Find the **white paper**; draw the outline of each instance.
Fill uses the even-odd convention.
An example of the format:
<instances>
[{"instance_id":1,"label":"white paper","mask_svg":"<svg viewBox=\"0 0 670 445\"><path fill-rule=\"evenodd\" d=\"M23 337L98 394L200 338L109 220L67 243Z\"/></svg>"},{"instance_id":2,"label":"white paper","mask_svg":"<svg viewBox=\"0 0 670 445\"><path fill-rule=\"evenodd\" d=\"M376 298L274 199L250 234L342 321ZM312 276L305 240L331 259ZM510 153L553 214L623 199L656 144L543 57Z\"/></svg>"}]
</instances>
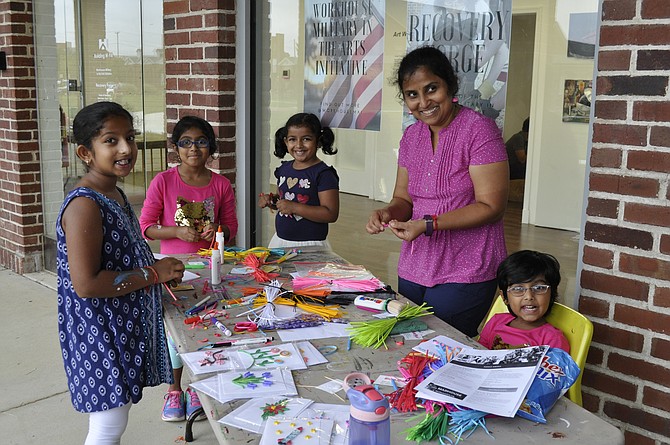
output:
<instances>
[{"instance_id":1,"label":"white paper","mask_svg":"<svg viewBox=\"0 0 670 445\"><path fill-rule=\"evenodd\" d=\"M317 402L310 405L301 415L301 417L320 419L328 419L333 420L334 424L330 440L330 445L347 445L348 441L348 425L350 414L350 405L325 404Z\"/></svg>"},{"instance_id":2,"label":"white paper","mask_svg":"<svg viewBox=\"0 0 670 445\"><path fill-rule=\"evenodd\" d=\"M184 282L196 279L201 277L199 275L194 273L187 270L185 270L182 278L182 282ZM168 255L158 253L153 253L154 257L157 261L158 260L165 258L170 256Z\"/></svg>"},{"instance_id":3,"label":"white paper","mask_svg":"<svg viewBox=\"0 0 670 445\"><path fill-rule=\"evenodd\" d=\"M292 418L286 418L284 419L275 419L266 423L261 439L260 445L277 445L281 439L290 437L290 441L283 442L292 445L329 445L334 423L332 420L326 419ZM301 427L301 431L295 437L289 436L294 432Z\"/></svg>"},{"instance_id":4,"label":"white paper","mask_svg":"<svg viewBox=\"0 0 670 445\"><path fill-rule=\"evenodd\" d=\"M287 416L292 417L300 415L313 401L308 399L298 398L292 398L277 396L272 397L267 397L251 399L219 420L218 422L249 431L258 434L262 433L266 423L276 417L282 418ZM265 419L262 418L263 408L270 404L276 404L286 399L286 407L281 414L273 416L269 416Z\"/></svg>"},{"instance_id":5,"label":"white paper","mask_svg":"<svg viewBox=\"0 0 670 445\"><path fill-rule=\"evenodd\" d=\"M346 330L352 326L348 323L324 323L321 325L312 327L278 330L277 332L281 340L285 342L327 338L345 337L349 337L350 333Z\"/></svg>"},{"instance_id":6,"label":"white paper","mask_svg":"<svg viewBox=\"0 0 670 445\"><path fill-rule=\"evenodd\" d=\"M251 346L247 348L238 350L240 354L246 355L252 358L251 370L259 370L270 369L280 367L284 367L297 370L307 368L302 355L298 350L295 344L291 343L284 343L276 345L259 347Z\"/></svg>"},{"instance_id":7,"label":"white paper","mask_svg":"<svg viewBox=\"0 0 670 445\"><path fill-rule=\"evenodd\" d=\"M469 347L444 335L439 335L435 337L419 344L413 347L412 349L418 352L431 356L441 357L444 352L447 356L447 361L464 349L469 349Z\"/></svg>"},{"instance_id":8,"label":"white paper","mask_svg":"<svg viewBox=\"0 0 670 445\"><path fill-rule=\"evenodd\" d=\"M303 341L295 344L301 354L304 361L307 366L313 366L324 363L327 363L328 361L324 355L309 341Z\"/></svg>"},{"instance_id":9,"label":"white paper","mask_svg":"<svg viewBox=\"0 0 670 445\"><path fill-rule=\"evenodd\" d=\"M209 378L191 383L190 386L199 391L217 400L222 403L237 399L244 399L277 395L290 396L294 396L298 394L292 374L290 370L285 368L276 368L278 369L268 370L271 374L271 379L278 383L263 388L257 392L249 390L245 391L241 389L234 388L231 383L234 378L240 375L240 372L232 371L217 374ZM230 393L225 391L230 388L235 390Z\"/></svg>"},{"instance_id":10,"label":"white paper","mask_svg":"<svg viewBox=\"0 0 670 445\"><path fill-rule=\"evenodd\" d=\"M180 353L180 357L193 373L194 375L233 370L242 370L250 368L253 364L253 358L247 354L241 353L237 350L223 349L210 349L184 353ZM217 362L213 361L219 359Z\"/></svg>"},{"instance_id":11,"label":"white paper","mask_svg":"<svg viewBox=\"0 0 670 445\"><path fill-rule=\"evenodd\" d=\"M548 348L546 345L508 350L488 350L464 349L448 363L434 372L416 387L418 391L416 397L457 405L505 417L514 417L526 394L535 376L542 359Z\"/></svg>"}]
</instances>

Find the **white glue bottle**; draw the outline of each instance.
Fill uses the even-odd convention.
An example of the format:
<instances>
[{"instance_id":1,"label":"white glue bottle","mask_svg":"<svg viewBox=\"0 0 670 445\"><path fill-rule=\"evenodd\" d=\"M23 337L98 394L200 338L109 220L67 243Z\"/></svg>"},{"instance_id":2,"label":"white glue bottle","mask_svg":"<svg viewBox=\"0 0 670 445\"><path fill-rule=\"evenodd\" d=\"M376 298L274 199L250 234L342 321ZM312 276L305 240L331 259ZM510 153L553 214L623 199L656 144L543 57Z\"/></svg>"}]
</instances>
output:
<instances>
[{"instance_id":1,"label":"white glue bottle","mask_svg":"<svg viewBox=\"0 0 670 445\"><path fill-rule=\"evenodd\" d=\"M221 277L220 273L221 263L221 255L219 250L218 243L215 243L214 247L212 250L210 266L211 265L211 285L217 285L221 283Z\"/></svg>"},{"instance_id":2,"label":"white glue bottle","mask_svg":"<svg viewBox=\"0 0 670 445\"><path fill-rule=\"evenodd\" d=\"M406 305L396 300L378 298L370 296L358 295L354 301L355 306L361 309L373 311L387 312L395 316L397 316L404 307Z\"/></svg>"},{"instance_id":3,"label":"white glue bottle","mask_svg":"<svg viewBox=\"0 0 670 445\"><path fill-rule=\"evenodd\" d=\"M225 241L224 236L221 225L219 225L215 237L215 241L218 245L218 248L220 256L220 264L224 264L224 248L225 250L224 241Z\"/></svg>"}]
</instances>

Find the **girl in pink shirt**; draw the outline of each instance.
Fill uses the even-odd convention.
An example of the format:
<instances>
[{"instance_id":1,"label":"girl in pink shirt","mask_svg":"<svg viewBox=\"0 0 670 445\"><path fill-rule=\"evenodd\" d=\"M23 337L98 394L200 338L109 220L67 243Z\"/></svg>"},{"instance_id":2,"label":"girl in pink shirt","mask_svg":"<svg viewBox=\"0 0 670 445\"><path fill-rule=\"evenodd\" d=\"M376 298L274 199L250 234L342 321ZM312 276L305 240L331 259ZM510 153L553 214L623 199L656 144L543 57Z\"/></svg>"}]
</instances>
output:
<instances>
[{"instance_id":1,"label":"girl in pink shirt","mask_svg":"<svg viewBox=\"0 0 670 445\"><path fill-rule=\"evenodd\" d=\"M569 343L561 331L547 322L545 318L557 298L560 279L560 267L556 258L548 254L527 250L522 250L511 255L500 264L497 273L498 285L502 292L504 302L508 307L509 313L494 315L485 325L480 336L479 342L489 349L507 349L520 347L546 345L562 349L569 353Z\"/></svg>"},{"instance_id":2,"label":"girl in pink shirt","mask_svg":"<svg viewBox=\"0 0 670 445\"><path fill-rule=\"evenodd\" d=\"M180 254L195 253L201 248L209 248L219 226L221 226L226 242L235 236L238 228L234 192L228 179L208 169L207 161L217 150L215 133L211 125L205 120L195 116L184 116L174 127L171 139L180 160L179 165L157 175L152 181L148 189L140 218L140 226L145 238L160 240L160 253L165 254ZM190 388L182 391L181 380L183 365L173 340L167 337L174 379L165 397L162 419L166 421L183 421L200 408L201 404L195 391Z\"/></svg>"}]
</instances>

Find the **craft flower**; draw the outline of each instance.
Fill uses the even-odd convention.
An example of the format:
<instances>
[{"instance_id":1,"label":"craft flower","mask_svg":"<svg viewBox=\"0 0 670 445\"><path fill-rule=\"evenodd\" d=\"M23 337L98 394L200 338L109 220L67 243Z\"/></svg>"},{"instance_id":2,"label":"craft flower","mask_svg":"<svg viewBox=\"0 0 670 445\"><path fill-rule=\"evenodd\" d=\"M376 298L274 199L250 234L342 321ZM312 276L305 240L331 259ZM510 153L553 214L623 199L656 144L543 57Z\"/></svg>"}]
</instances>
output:
<instances>
[{"instance_id":1,"label":"craft flower","mask_svg":"<svg viewBox=\"0 0 670 445\"><path fill-rule=\"evenodd\" d=\"M270 386L274 383L270 380L269 380L272 375L271 373L264 373L260 378L251 372L246 372L232 380L232 384L233 383L243 388L253 389L252 390L257 388L259 384L266 386Z\"/></svg>"},{"instance_id":2,"label":"craft flower","mask_svg":"<svg viewBox=\"0 0 670 445\"><path fill-rule=\"evenodd\" d=\"M275 416L280 414L284 414L288 409L288 399L282 399L275 403L269 403L265 405L262 409L263 412L261 417L265 420L269 417Z\"/></svg>"}]
</instances>

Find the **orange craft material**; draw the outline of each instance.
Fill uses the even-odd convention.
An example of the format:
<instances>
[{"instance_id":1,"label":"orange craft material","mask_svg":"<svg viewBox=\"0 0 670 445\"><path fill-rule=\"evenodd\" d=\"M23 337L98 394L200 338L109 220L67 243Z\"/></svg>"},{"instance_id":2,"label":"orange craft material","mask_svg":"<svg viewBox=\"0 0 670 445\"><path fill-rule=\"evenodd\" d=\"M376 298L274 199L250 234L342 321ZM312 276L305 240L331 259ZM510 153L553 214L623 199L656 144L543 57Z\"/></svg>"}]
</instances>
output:
<instances>
[{"instance_id":1,"label":"orange craft material","mask_svg":"<svg viewBox=\"0 0 670 445\"><path fill-rule=\"evenodd\" d=\"M253 269L252 275L253 275L255 280L260 283L265 283L271 281L271 279L278 277L280 275L277 273L269 273L263 270L262 267L265 264L264 259L259 258L255 255L247 255L242 262L245 265Z\"/></svg>"}]
</instances>

